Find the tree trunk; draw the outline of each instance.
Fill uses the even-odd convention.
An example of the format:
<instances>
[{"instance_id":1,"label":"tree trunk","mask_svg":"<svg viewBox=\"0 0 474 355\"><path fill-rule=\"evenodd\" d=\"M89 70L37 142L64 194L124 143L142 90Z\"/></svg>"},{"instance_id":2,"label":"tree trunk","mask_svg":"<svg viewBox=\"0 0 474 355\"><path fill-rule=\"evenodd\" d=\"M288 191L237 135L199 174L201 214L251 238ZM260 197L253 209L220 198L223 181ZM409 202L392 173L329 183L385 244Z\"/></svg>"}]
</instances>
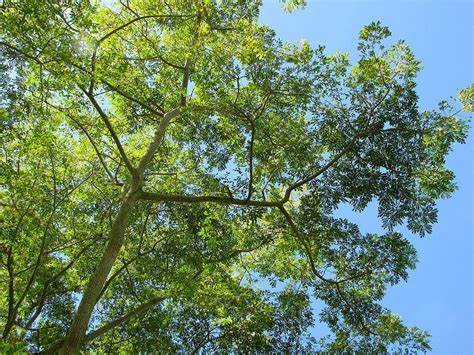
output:
<instances>
[{"instance_id":1,"label":"tree trunk","mask_svg":"<svg viewBox=\"0 0 474 355\"><path fill-rule=\"evenodd\" d=\"M89 281L73 320L70 328L61 348L58 352L60 354L74 354L78 353L84 340L92 313L101 291L104 285L123 244L125 231L128 225L128 221L130 213L137 200L136 193L132 187L129 191L124 199L110 231L108 243L100 261L94 273Z\"/></svg>"},{"instance_id":2,"label":"tree trunk","mask_svg":"<svg viewBox=\"0 0 474 355\"><path fill-rule=\"evenodd\" d=\"M165 132L172 119L180 113L180 106L166 113L157 128L154 137L145 154L141 159L136 170L131 167L132 179L132 185L123 201L118 214L114 222L109 236L109 240L102 258L93 275L90 279L70 328L58 353L61 354L74 354L78 353L85 339L86 333L93 309L99 298L108 276L121 248L122 247L130 213L140 194L143 181L143 174L146 168L164 137ZM100 108L95 100L91 99L94 105L102 117L107 117ZM189 72L187 72L183 81L183 86L187 86ZM123 149L118 143L119 149ZM121 155L126 156L123 151ZM53 348L51 352L56 352Z\"/></svg>"}]
</instances>

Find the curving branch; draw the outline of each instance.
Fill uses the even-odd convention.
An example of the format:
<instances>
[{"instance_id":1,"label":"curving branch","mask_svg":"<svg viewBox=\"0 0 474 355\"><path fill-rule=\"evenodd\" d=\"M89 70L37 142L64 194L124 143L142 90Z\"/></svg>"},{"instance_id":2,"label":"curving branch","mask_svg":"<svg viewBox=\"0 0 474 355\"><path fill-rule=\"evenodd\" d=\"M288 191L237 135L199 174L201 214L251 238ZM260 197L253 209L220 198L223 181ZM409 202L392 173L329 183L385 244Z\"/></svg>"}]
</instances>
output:
<instances>
[{"instance_id":1,"label":"curving branch","mask_svg":"<svg viewBox=\"0 0 474 355\"><path fill-rule=\"evenodd\" d=\"M137 17L131 20L112 30L103 36L97 41L97 45L99 45L111 36L138 21L151 18L162 18L166 19L175 18L185 18L187 19L192 18L198 16L194 14L167 14L163 15L155 14L153 15L145 15Z\"/></svg>"},{"instance_id":2,"label":"curving branch","mask_svg":"<svg viewBox=\"0 0 474 355\"><path fill-rule=\"evenodd\" d=\"M360 324L368 333L373 335L378 336L378 334L369 328L365 322L364 317L357 307L352 304L348 299L343 290L341 286L345 282L359 278L367 274L369 272L360 273L350 276L342 280L336 280L327 278L323 275L317 270L315 262L312 256L311 249L307 242L301 234L298 228L285 208L281 205L280 210L284 216L294 233L294 234L304 247L305 253L309 263L312 272L318 279L335 287L338 294L351 312L354 313ZM372 269L369 273L373 272Z\"/></svg>"},{"instance_id":3,"label":"curving branch","mask_svg":"<svg viewBox=\"0 0 474 355\"><path fill-rule=\"evenodd\" d=\"M108 39L108 38L129 26L136 22L146 19L151 18L163 18L167 19L172 18L191 18L196 16L194 15L161 15L155 14L157 15L147 15L139 16L117 27L106 34L99 38L95 44L91 60L91 78L88 90L89 94L92 94L94 88L95 80L95 73L94 75L98 51L102 43Z\"/></svg>"}]
</instances>

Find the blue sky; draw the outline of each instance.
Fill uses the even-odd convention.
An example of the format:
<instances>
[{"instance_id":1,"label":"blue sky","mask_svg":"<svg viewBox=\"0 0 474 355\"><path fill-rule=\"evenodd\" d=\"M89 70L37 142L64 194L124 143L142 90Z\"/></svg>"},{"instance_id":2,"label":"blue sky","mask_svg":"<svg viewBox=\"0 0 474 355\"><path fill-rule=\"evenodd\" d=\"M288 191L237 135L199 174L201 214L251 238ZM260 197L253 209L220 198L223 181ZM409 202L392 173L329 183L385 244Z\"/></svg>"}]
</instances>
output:
<instances>
[{"instance_id":1,"label":"blue sky","mask_svg":"<svg viewBox=\"0 0 474 355\"><path fill-rule=\"evenodd\" d=\"M439 101L456 95L459 90L474 82L474 1L466 0L308 0L307 9L290 14L284 13L277 0L265 0L260 21L275 29L279 37L291 41L307 40L313 45L324 44L329 52L348 52L355 59L358 32L364 25L377 20L390 27L394 40L403 39L412 47L417 57L424 64L417 83L421 109L435 108ZM433 353L440 354L474 354L473 312L474 304L473 298L474 208L473 129L466 145L457 145L448 158L448 166L455 171L458 189L451 199L439 201L439 220L431 235L422 239L413 235L409 238L417 248L419 257L418 268L412 272L408 282L390 289L383 303L402 317L408 325L416 325L431 332ZM358 215L343 207L341 214L358 222L364 232L382 231L377 217L376 206L371 205L363 214ZM410 234L403 228L399 228L403 233Z\"/></svg>"}]
</instances>

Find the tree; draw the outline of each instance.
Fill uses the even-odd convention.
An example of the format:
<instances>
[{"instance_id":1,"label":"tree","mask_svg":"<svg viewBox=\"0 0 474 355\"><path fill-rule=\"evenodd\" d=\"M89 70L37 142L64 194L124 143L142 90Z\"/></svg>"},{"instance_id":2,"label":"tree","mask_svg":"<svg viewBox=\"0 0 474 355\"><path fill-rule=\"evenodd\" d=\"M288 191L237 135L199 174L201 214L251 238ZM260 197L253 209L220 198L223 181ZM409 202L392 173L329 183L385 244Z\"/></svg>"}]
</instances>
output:
<instances>
[{"instance_id":1,"label":"tree","mask_svg":"<svg viewBox=\"0 0 474 355\"><path fill-rule=\"evenodd\" d=\"M66 2L38 1L5 2L1 14L0 48L2 53L0 235L1 266L0 317L3 349L67 354L86 349L108 352L198 352L269 351L296 352L316 350L347 351L429 350L428 333L403 324L400 318L379 304L388 285L404 281L416 262L416 250L395 228L403 224L421 237L429 233L437 218L436 201L454 192L453 173L445 168L445 158L454 143L465 140L468 125L444 102L437 111L419 112L414 81L420 65L404 41L385 47L390 31L379 23L372 23L360 30L359 59L353 64L345 54L326 55L323 47L312 48L307 42L292 44L279 40L270 28L257 24L260 1L125 0L111 4L75 0ZM344 201L360 212L375 199L386 234L362 234L355 223L334 216L334 211ZM309 335L315 319L310 307L314 299L325 305L318 318L332 333L319 341ZM305 2L288 0L284 5L291 10Z\"/></svg>"}]
</instances>

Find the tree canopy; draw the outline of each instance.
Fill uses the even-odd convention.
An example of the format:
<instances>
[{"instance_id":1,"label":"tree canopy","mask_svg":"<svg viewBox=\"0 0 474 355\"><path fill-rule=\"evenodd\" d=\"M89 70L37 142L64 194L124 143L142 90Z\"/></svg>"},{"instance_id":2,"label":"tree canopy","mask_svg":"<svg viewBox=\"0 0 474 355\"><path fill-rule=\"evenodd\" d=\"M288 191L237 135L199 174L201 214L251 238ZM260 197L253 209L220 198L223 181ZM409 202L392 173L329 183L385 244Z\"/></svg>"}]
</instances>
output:
<instances>
[{"instance_id":1,"label":"tree canopy","mask_svg":"<svg viewBox=\"0 0 474 355\"><path fill-rule=\"evenodd\" d=\"M415 247L396 229L403 225L421 237L430 233L437 218L436 200L448 197L455 189L454 174L445 167L445 159L454 144L466 140L467 125L446 101L432 111L420 112L415 79L421 66L405 41L391 41L389 29L376 21L360 30L357 59L342 53L329 54L305 41L290 44L277 38L273 29L258 23L260 0L123 0L115 2L22 0L5 2L0 10L0 286L0 352L76 353L82 350L108 352L265 352L358 351L363 352L428 351L429 333L403 324L401 318L379 304L389 286L406 280L417 259ZM343 202L360 211L375 200L385 234L362 234L355 222L337 217L334 213ZM473 87L460 93L464 109L472 109ZM311 336L311 328L326 324L330 334L318 340ZM283 1L288 11L304 5L304 1Z\"/></svg>"}]
</instances>

